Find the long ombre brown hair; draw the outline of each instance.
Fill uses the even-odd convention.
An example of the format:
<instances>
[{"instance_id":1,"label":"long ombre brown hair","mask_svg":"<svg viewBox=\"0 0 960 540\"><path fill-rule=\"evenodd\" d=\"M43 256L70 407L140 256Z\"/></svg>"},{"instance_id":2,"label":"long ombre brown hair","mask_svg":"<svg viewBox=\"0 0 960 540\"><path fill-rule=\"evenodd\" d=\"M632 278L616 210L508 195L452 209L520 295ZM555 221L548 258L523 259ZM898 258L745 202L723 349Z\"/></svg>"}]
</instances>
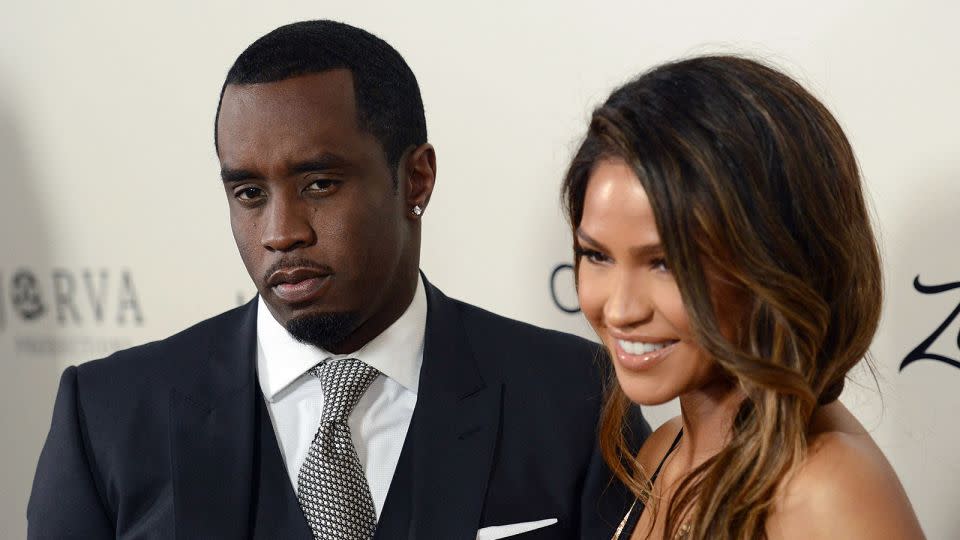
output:
<instances>
[{"instance_id":1,"label":"long ombre brown hair","mask_svg":"<svg viewBox=\"0 0 960 540\"><path fill-rule=\"evenodd\" d=\"M836 400L849 370L865 355L878 325L882 295L880 262L854 154L838 122L817 99L785 74L752 60L728 56L704 56L662 65L617 89L593 114L589 129L564 179L563 194L571 225L575 231L582 219L587 182L596 163L607 158L623 159L632 169L649 197L668 264L677 282L697 342L734 381L744 394L724 449L683 478L666 513L666 531L672 538L684 521L693 538L748 539L763 538L766 520L781 482L803 461L807 447L806 433L815 406ZM599 432L602 452L614 472L644 503L649 502L651 482L634 458L623 433L629 401L614 379L609 386ZM725 337L710 293L711 276L732 284L742 301L735 339Z\"/></svg>"}]
</instances>

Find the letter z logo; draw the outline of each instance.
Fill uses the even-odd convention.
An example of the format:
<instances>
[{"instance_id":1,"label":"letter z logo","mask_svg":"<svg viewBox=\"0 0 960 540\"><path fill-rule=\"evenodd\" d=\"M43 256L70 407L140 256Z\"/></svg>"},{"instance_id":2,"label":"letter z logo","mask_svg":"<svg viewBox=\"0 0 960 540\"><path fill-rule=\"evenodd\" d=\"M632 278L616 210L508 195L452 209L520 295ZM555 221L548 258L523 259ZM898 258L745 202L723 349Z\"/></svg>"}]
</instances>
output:
<instances>
[{"instance_id":1,"label":"letter z logo","mask_svg":"<svg viewBox=\"0 0 960 540\"><path fill-rule=\"evenodd\" d=\"M910 352L903 360L900 366L900 372L908 365L918 360L928 359L943 362L956 368L960 369L960 360L931 352L928 349L941 335L946 329L960 314L960 302L942 323L925 339ZM928 286L920 283L918 274L913 283L914 289L923 294L937 294L960 288L960 282L956 282L939 285ZM960 353L960 332L958 332L956 342Z\"/></svg>"}]
</instances>

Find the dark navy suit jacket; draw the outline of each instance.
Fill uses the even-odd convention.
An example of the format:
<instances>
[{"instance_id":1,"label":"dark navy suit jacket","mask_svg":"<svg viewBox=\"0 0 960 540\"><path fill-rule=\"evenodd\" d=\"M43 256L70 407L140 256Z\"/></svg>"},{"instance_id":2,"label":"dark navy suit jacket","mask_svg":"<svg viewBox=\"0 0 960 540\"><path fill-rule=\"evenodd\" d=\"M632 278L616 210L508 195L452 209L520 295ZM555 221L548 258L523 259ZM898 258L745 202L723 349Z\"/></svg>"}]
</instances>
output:
<instances>
[{"instance_id":1,"label":"dark navy suit jacket","mask_svg":"<svg viewBox=\"0 0 960 540\"><path fill-rule=\"evenodd\" d=\"M49 434L39 460L28 509L29 538L311 539L311 534L286 473L256 375L256 305L254 301L165 339L65 370L62 378ZM599 360L597 346L583 339L513 321L451 299L427 283L428 311L424 355L416 406L376 534L377 539L473 540L481 527L557 518L557 524L516 536L518 540L582 538L608 539L629 505L628 495L610 474L596 450L596 428L606 362ZM641 419L635 428L642 440L650 429Z\"/></svg>"}]
</instances>

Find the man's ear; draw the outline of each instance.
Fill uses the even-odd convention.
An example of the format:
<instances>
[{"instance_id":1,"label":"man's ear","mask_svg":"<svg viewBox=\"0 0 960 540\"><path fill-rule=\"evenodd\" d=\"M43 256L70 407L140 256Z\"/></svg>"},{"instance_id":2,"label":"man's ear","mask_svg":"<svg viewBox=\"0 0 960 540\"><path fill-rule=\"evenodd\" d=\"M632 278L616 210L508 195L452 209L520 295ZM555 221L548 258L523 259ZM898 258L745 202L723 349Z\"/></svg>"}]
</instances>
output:
<instances>
[{"instance_id":1,"label":"man's ear","mask_svg":"<svg viewBox=\"0 0 960 540\"><path fill-rule=\"evenodd\" d=\"M435 151L432 145L427 143L409 149L406 159L402 160L402 166L405 174L400 174L401 187L401 194L405 197L410 219L419 219L425 211L433 191L436 178L436 160Z\"/></svg>"}]
</instances>

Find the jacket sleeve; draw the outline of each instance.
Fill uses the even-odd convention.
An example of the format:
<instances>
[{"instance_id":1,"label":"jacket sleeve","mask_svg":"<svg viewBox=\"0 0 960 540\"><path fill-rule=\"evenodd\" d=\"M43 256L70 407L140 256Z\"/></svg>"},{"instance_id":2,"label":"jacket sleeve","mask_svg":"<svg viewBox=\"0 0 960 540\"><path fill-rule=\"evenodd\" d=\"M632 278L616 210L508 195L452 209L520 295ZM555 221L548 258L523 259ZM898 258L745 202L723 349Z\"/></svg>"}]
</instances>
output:
<instances>
[{"instance_id":1,"label":"jacket sleeve","mask_svg":"<svg viewBox=\"0 0 960 540\"><path fill-rule=\"evenodd\" d=\"M608 539L612 537L617 527L634 501L634 497L622 482L615 478L603 459L598 444L595 444L593 454L587 470L581 502L580 539ZM639 407L633 405L628 413L627 421L628 444L635 454L651 432L650 426L642 416Z\"/></svg>"},{"instance_id":2,"label":"jacket sleeve","mask_svg":"<svg viewBox=\"0 0 960 540\"><path fill-rule=\"evenodd\" d=\"M88 454L88 447L78 393L77 367L69 367L62 375L54 409L51 427L39 459L27 509L28 539L102 539L115 537L114 529L94 479Z\"/></svg>"}]
</instances>

